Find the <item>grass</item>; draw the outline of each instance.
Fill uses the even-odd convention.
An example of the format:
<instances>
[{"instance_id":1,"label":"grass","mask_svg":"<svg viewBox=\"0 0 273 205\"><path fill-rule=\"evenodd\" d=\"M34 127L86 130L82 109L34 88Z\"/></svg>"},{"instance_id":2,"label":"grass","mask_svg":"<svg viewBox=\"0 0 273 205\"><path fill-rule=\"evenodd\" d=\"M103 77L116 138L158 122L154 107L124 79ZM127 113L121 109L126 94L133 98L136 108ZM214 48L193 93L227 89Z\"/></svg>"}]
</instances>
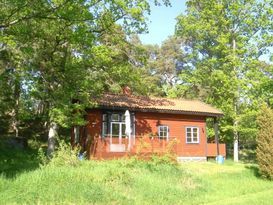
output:
<instances>
[{"instance_id":1,"label":"grass","mask_svg":"<svg viewBox=\"0 0 273 205\"><path fill-rule=\"evenodd\" d=\"M13 147L5 146L2 140L0 140L0 174L5 175L6 178L11 178L15 177L18 173L34 170L38 168L39 166L39 161L37 157L38 154L37 149L29 147L28 149L17 149Z\"/></svg>"},{"instance_id":2,"label":"grass","mask_svg":"<svg viewBox=\"0 0 273 205\"><path fill-rule=\"evenodd\" d=\"M224 165L218 165L212 162L200 163L185 163L178 165L172 165L158 159L149 162L139 161L134 159L126 160L100 161L83 161L78 163L73 166L65 165L52 165L39 168L35 151L9 150L10 156L6 152L1 154L0 181L0 204L225 204L272 204L273 198L273 182L267 181L259 178L256 165L252 164L235 164L230 161L226 161ZM4 152L2 148L0 152Z\"/></svg>"}]
</instances>

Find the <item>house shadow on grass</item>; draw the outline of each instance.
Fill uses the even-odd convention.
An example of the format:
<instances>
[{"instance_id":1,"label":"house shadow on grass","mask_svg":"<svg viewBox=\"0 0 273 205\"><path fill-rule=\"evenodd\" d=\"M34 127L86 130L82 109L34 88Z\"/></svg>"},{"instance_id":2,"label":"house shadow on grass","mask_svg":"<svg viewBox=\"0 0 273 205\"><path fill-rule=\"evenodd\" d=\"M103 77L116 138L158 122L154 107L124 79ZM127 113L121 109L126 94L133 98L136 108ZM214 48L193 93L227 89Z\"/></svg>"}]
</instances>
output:
<instances>
[{"instance_id":1,"label":"house shadow on grass","mask_svg":"<svg viewBox=\"0 0 273 205\"><path fill-rule=\"evenodd\" d=\"M31 171L36 169L39 168L38 150L30 148L25 148L21 149L9 147L10 146L6 146L2 145L0 145L0 175L1 175L7 178L13 178L17 175L22 173L25 172Z\"/></svg>"}]
</instances>

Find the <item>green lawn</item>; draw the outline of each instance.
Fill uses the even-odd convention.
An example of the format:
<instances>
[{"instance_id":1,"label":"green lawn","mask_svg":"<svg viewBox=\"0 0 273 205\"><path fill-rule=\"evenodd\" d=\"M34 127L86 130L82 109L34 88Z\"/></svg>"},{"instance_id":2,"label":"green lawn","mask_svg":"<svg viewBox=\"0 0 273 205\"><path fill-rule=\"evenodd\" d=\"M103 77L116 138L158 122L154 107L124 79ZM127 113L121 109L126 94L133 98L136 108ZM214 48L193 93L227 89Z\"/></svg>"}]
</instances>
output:
<instances>
[{"instance_id":1,"label":"green lawn","mask_svg":"<svg viewBox=\"0 0 273 205\"><path fill-rule=\"evenodd\" d=\"M133 160L101 161L84 161L74 166L50 166L39 168L35 152L27 151L16 151L17 155L0 154L0 163L0 204L115 204L228 204L273 204L273 182L267 181L260 178L257 173L257 166L250 164L235 164L228 160L224 165L218 165L212 162L200 163L184 163L178 166L165 163L160 163L160 159L150 162L145 162ZM9 153L15 153L15 150Z\"/></svg>"}]
</instances>

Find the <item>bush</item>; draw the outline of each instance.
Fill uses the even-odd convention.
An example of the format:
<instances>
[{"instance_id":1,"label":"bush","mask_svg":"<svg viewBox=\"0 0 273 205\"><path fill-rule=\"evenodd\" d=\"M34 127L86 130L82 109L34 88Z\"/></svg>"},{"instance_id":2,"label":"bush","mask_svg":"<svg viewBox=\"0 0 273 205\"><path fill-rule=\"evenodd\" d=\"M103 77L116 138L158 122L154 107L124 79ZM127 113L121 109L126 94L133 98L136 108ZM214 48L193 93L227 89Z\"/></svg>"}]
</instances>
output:
<instances>
[{"instance_id":1,"label":"bush","mask_svg":"<svg viewBox=\"0 0 273 205\"><path fill-rule=\"evenodd\" d=\"M76 166L80 164L80 161L78 157L79 149L80 148L73 148L68 144L65 142L61 140L58 140L58 146L56 150L54 152L51 158L48 158L45 154L44 150L40 148L38 152L39 157L42 166Z\"/></svg>"},{"instance_id":2,"label":"bush","mask_svg":"<svg viewBox=\"0 0 273 205\"><path fill-rule=\"evenodd\" d=\"M261 111L257 119L258 127L259 125L259 130L257 138L257 160L259 167L260 174L264 177L268 178L272 180L273 180L273 111L265 105L261 107Z\"/></svg>"}]
</instances>

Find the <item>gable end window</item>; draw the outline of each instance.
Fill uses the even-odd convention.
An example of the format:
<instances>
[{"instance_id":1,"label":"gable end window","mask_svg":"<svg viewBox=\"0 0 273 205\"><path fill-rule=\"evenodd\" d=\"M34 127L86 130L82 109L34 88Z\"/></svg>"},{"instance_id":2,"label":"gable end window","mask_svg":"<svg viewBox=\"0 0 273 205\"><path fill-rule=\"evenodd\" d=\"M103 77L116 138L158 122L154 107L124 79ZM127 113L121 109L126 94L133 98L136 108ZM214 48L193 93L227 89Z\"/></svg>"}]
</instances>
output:
<instances>
[{"instance_id":1,"label":"gable end window","mask_svg":"<svg viewBox=\"0 0 273 205\"><path fill-rule=\"evenodd\" d=\"M186 127L186 143L199 143L199 128L197 127Z\"/></svg>"},{"instance_id":2,"label":"gable end window","mask_svg":"<svg viewBox=\"0 0 273 205\"><path fill-rule=\"evenodd\" d=\"M169 137L169 127L164 125L160 125L162 126L158 126L158 138L161 139L167 139L168 141Z\"/></svg>"}]
</instances>

